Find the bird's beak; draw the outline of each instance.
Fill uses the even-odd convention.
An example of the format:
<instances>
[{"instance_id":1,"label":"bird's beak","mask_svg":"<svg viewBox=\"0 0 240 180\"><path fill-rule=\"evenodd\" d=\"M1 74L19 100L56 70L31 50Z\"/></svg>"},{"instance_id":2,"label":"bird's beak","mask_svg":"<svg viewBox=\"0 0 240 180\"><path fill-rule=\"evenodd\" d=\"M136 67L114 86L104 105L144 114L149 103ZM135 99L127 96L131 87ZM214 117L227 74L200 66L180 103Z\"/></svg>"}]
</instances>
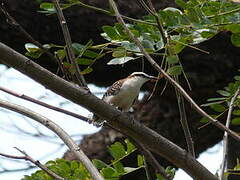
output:
<instances>
[{"instance_id":1,"label":"bird's beak","mask_svg":"<svg viewBox=\"0 0 240 180\"><path fill-rule=\"evenodd\" d=\"M150 76L150 82L155 82L159 80L163 77L162 74L157 77L153 76Z\"/></svg>"},{"instance_id":2,"label":"bird's beak","mask_svg":"<svg viewBox=\"0 0 240 180\"><path fill-rule=\"evenodd\" d=\"M150 76L150 82L155 82L159 80L159 78L158 77Z\"/></svg>"}]
</instances>

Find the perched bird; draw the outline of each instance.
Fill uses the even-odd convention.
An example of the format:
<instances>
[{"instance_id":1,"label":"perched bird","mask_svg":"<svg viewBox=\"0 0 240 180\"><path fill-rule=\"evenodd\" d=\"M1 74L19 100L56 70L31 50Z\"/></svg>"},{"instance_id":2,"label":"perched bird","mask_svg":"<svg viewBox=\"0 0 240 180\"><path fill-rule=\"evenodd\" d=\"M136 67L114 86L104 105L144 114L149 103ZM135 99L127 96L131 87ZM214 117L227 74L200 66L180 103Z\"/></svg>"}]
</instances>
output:
<instances>
[{"instance_id":1,"label":"perched bird","mask_svg":"<svg viewBox=\"0 0 240 180\"><path fill-rule=\"evenodd\" d=\"M140 90L140 89L145 82L150 81L148 80L154 81L158 80L158 78L153 76L148 75L142 72L135 72L123 79L116 81L113 85L109 87L103 96L102 100L110 104L115 107L124 112L129 112L130 109L138 97ZM93 117L93 122L98 123L103 121L104 120L100 120L100 118L95 115Z\"/></svg>"}]
</instances>

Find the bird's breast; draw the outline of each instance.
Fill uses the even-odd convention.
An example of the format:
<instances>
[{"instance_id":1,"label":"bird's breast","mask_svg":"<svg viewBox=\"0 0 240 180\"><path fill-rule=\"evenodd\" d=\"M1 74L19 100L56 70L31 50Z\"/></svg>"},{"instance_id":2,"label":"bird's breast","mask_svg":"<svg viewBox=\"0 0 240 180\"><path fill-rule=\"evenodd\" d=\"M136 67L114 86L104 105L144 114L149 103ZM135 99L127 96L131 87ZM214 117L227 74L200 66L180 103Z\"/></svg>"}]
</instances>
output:
<instances>
[{"instance_id":1,"label":"bird's breast","mask_svg":"<svg viewBox=\"0 0 240 180\"><path fill-rule=\"evenodd\" d=\"M106 97L105 100L105 101L114 106L122 109L122 111L128 112L131 107L134 101L137 97L139 93L140 89L141 88L137 88L130 85L124 85L119 92L119 93L113 96Z\"/></svg>"}]
</instances>

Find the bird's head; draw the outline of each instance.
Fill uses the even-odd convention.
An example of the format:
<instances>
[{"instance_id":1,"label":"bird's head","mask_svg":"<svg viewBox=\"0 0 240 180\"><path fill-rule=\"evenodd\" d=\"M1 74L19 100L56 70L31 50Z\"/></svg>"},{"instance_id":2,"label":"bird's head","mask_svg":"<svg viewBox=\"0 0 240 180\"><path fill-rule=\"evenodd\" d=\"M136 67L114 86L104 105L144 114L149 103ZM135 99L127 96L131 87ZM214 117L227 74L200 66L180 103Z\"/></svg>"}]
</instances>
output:
<instances>
[{"instance_id":1,"label":"bird's head","mask_svg":"<svg viewBox=\"0 0 240 180\"><path fill-rule=\"evenodd\" d=\"M130 78L135 78L140 80L145 81L145 82L151 80L149 81L154 82L158 80L160 78L154 77L156 76L151 76L143 72L136 72L132 73L129 77Z\"/></svg>"}]
</instances>

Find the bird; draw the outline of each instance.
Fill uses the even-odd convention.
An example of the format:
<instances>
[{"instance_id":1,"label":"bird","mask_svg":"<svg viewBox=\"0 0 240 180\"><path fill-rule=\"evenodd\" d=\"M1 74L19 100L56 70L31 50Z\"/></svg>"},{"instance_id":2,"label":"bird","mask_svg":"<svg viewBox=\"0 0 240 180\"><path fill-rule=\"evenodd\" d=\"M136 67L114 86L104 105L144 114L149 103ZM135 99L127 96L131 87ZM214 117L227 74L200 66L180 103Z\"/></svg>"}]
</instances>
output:
<instances>
[{"instance_id":1,"label":"bird","mask_svg":"<svg viewBox=\"0 0 240 180\"><path fill-rule=\"evenodd\" d=\"M158 78L154 76L151 76L143 72L134 72L127 77L123 79L121 79L113 83L107 90L104 94L102 98L102 100L118 109L123 112L129 112L132 106L137 99L140 91L140 89L143 85L145 83L149 81L150 81L154 82L158 80ZM95 125L99 123L101 124L105 120L101 120L98 116L94 114L92 120Z\"/></svg>"}]
</instances>

